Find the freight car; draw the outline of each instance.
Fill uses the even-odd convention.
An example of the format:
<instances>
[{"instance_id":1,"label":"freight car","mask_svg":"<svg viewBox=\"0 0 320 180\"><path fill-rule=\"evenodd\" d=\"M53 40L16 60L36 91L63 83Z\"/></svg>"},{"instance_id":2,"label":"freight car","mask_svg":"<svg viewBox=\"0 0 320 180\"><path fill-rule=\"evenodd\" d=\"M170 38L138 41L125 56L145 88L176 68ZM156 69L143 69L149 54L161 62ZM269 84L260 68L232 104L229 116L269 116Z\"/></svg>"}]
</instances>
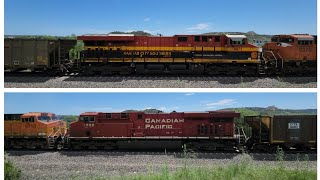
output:
<instances>
[{"instance_id":1,"label":"freight car","mask_svg":"<svg viewBox=\"0 0 320 180\"><path fill-rule=\"evenodd\" d=\"M28 69L32 71L45 71L49 73L54 75L58 74L62 75L70 71L73 71L72 62L69 61L69 52L71 48L75 46L76 40L59 39L57 40L37 39L16 38L4 38L4 70L19 71Z\"/></svg>"},{"instance_id":2,"label":"freight car","mask_svg":"<svg viewBox=\"0 0 320 180\"><path fill-rule=\"evenodd\" d=\"M246 145L248 150L255 151L274 152L279 147L284 150L295 149L299 150L308 151L316 148L317 134L317 115L295 115L287 116L283 115L281 116L276 116L272 117L268 116L246 116L245 121L252 129L252 135L247 141Z\"/></svg>"},{"instance_id":3,"label":"freight car","mask_svg":"<svg viewBox=\"0 0 320 180\"><path fill-rule=\"evenodd\" d=\"M5 148L29 148L33 149L37 148L46 149L55 149L63 147L63 139L67 130L66 125L64 121L59 120L55 114L49 113L32 112L24 114L4 114L4 140Z\"/></svg>"},{"instance_id":4,"label":"freight car","mask_svg":"<svg viewBox=\"0 0 320 180\"><path fill-rule=\"evenodd\" d=\"M181 149L184 143L188 149L200 150L235 150L240 148L241 144L245 142L245 137L237 133L238 129L236 129L234 119L241 114L231 111L210 111L206 112L188 113L188 112L156 113L133 112L129 113L100 113L94 112L82 113L77 121L70 124L69 144L71 149L164 149Z\"/></svg>"},{"instance_id":5,"label":"freight car","mask_svg":"<svg viewBox=\"0 0 320 180\"><path fill-rule=\"evenodd\" d=\"M217 74L257 74L260 62L259 57L259 48L249 43L246 36L242 35L185 35L163 36L136 36L132 34L110 34L102 35L88 35L78 36L78 40L84 41L84 51L81 52L81 64L85 74L93 74L97 73L108 74L130 74L134 73L141 74L157 73L162 74L164 73L169 74L208 74L212 75Z\"/></svg>"},{"instance_id":6,"label":"freight car","mask_svg":"<svg viewBox=\"0 0 320 180\"><path fill-rule=\"evenodd\" d=\"M264 70L265 69L268 74L280 73L295 74L312 74L316 75L317 65L317 36L313 36L305 34L294 34L292 35L277 35L272 37L271 42L266 43L263 47L262 57L262 61L265 66Z\"/></svg>"}]
</instances>

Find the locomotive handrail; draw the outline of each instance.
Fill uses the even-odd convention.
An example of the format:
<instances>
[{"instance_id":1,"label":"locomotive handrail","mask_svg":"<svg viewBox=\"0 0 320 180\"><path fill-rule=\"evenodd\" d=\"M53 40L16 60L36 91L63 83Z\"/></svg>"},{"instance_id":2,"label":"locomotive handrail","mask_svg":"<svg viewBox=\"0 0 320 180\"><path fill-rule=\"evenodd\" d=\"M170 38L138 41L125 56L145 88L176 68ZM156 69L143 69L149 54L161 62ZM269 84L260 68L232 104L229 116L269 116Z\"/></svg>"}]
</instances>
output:
<instances>
[{"instance_id":1,"label":"locomotive handrail","mask_svg":"<svg viewBox=\"0 0 320 180\"><path fill-rule=\"evenodd\" d=\"M274 51L270 51L273 56L275 60L276 65L276 69L278 66L277 59L273 52Z\"/></svg>"},{"instance_id":2,"label":"locomotive handrail","mask_svg":"<svg viewBox=\"0 0 320 180\"><path fill-rule=\"evenodd\" d=\"M281 61L281 69L283 69L284 65L283 59L279 53L276 54L280 57Z\"/></svg>"}]
</instances>

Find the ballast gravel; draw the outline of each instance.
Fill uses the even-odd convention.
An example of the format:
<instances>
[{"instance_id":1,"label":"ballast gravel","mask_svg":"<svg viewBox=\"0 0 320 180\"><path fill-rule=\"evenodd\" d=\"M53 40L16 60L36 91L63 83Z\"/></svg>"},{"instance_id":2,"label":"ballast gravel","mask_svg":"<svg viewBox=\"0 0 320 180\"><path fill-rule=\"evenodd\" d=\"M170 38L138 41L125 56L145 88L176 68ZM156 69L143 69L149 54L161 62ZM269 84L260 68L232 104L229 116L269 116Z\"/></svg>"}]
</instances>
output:
<instances>
[{"instance_id":1,"label":"ballast gravel","mask_svg":"<svg viewBox=\"0 0 320 180\"><path fill-rule=\"evenodd\" d=\"M225 166L231 163L238 163L248 158L248 155L235 154L231 156L223 153L219 153L214 155L215 158L204 158L190 157L188 158L180 157L173 153L169 154L164 154L128 153L88 152L67 151L55 152L36 151L24 152L9 152L4 156L9 160L18 168L22 171L22 179L38 180L53 179L57 180L62 179L82 179L105 178L113 178L137 174L160 173L163 168L168 168L170 172L186 166L191 168L196 167ZM316 161L283 161L283 165L287 168L303 168L316 170ZM260 165L268 165L273 166L280 162L267 160L261 161L253 160L249 157L249 163L259 166Z\"/></svg>"},{"instance_id":2,"label":"ballast gravel","mask_svg":"<svg viewBox=\"0 0 320 180\"><path fill-rule=\"evenodd\" d=\"M5 76L4 83L5 88L317 88L317 81L316 77L227 77L221 76L223 77L180 77L144 76L146 77L140 76L95 76L91 77L77 76L51 77L15 77Z\"/></svg>"}]
</instances>

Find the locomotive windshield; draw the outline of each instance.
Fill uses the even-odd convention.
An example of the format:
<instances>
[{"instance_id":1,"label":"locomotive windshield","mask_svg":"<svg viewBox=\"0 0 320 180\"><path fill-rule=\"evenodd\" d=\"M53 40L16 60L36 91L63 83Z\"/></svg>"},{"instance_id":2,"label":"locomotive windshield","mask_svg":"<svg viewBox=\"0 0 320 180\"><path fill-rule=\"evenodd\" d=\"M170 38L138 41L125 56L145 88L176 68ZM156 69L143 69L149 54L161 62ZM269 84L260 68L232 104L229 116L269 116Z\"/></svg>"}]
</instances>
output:
<instances>
[{"instance_id":1,"label":"locomotive windshield","mask_svg":"<svg viewBox=\"0 0 320 180\"><path fill-rule=\"evenodd\" d=\"M58 117L56 116L52 116L52 120L54 121L58 120Z\"/></svg>"},{"instance_id":2,"label":"locomotive windshield","mask_svg":"<svg viewBox=\"0 0 320 180\"><path fill-rule=\"evenodd\" d=\"M287 43L293 43L294 41L294 39L292 38L280 38L280 42Z\"/></svg>"},{"instance_id":3,"label":"locomotive windshield","mask_svg":"<svg viewBox=\"0 0 320 180\"><path fill-rule=\"evenodd\" d=\"M38 116L38 120L43 121L50 121L51 119L51 117L49 116Z\"/></svg>"}]
</instances>

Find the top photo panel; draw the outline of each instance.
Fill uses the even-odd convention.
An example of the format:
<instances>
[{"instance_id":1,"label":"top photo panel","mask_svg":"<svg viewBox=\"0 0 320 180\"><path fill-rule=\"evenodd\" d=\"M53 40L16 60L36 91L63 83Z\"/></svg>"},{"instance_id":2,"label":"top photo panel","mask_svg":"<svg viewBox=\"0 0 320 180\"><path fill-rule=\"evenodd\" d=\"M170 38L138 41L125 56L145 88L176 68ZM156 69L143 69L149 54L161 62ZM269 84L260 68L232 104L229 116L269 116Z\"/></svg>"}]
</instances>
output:
<instances>
[{"instance_id":1,"label":"top photo panel","mask_svg":"<svg viewBox=\"0 0 320 180\"><path fill-rule=\"evenodd\" d=\"M158 0L141 0L137 1L123 0L94 1L73 0L69 1L59 0L52 1L34 0L4 0L4 88L11 88L317 88L317 0L275 0L261 1L249 0L245 1L231 0L222 1L202 0L191 0L187 3L180 1Z\"/></svg>"}]
</instances>

